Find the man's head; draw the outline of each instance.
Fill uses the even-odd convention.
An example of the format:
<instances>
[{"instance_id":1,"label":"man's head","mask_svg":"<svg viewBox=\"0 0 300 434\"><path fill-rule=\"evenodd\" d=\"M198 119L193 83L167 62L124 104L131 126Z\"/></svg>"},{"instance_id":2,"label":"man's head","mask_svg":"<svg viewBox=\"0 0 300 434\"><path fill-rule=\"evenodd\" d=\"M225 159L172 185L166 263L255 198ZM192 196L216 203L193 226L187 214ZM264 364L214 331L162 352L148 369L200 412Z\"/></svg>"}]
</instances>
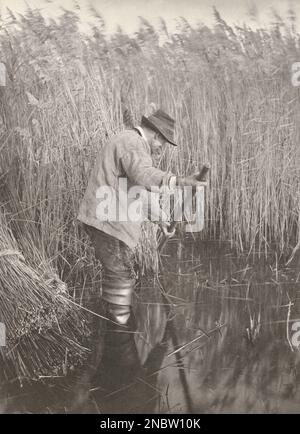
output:
<instances>
[{"instance_id":1,"label":"man's head","mask_svg":"<svg viewBox=\"0 0 300 434\"><path fill-rule=\"evenodd\" d=\"M160 109L148 117L142 116L141 124L143 128L147 128L161 135L165 140L167 142L177 147L177 145L174 141L175 124L175 120L162 110Z\"/></svg>"},{"instance_id":2,"label":"man's head","mask_svg":"<svg viewBox=\"0 0 300 434\"><path fill-rule=\"evenodd\" d=\"M174 137L174 133L175 121L171 117L161 110L158 110L148 117L144 116L142 118L141 125L146 135L149 144L151 148L152 159L156 162L160 160L162 153L167 143L169 143L175 146Z\"/></svg>"},{"instance_id":3,"label":"man's head","mask_svg":"<svg viewBox=\"0 0 300 434\"><path fill-rule=\"evenodd\" d=\"M159 164L160 160L168 142L166 140L161 134L142 124L142 127L146 136L151 149L151 154L153 161L155 165Z\"/></svg>"}]
</instances>

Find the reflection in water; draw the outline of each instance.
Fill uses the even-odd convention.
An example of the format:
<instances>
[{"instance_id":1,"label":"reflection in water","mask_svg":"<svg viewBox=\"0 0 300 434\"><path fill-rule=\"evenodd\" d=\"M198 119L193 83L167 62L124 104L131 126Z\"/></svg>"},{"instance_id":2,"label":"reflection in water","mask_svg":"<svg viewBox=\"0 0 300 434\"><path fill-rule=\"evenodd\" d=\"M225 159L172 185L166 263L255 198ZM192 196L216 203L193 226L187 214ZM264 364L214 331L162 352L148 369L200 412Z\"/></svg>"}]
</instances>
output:
<instances>
[{"instance_id":1,"label":"reflection in water","mask_svg":"<svg viewBox=\"0 0 300 434\"><path fill-rule=\"evenodd\" d=\"M72 379L58 380L53 388L36 387L34 394L24 389L17 402L9 395L10 408L18 411L123 413L260 412L300 412L300 361L298 349L291 344L293 322L300 321L299 302L300 279L299 266L287 269L274 254L267 259L254 254L250 257L243 255L238 258L224 244L187 242L177 244L173 241L166 247L162 261L162 272L158 280L147 279L135 299L137 331L110 341L116 344L103 357L92 378L81 376L82 390L75 386ZM47 396L48 402L41 402L41 396Z\"/></svg>"},{"instance_id":2,"label":"reflection in water","mask_svg":"<svg viewBox=\"0 0 300 434\"><path fill-rule=\"evenodd\" d=\"M289 342L292 323L299 318L299 275L294 270L279 266L277 258L241 257L237 258L223 246L217 248L211 243L194 244L181 245L179 266L177 257L166 258L168 269L164 274L165 287L178 297L175 322L179 342L183 345L182 354L195 411L202 412L299 412L299 352L295 347L292 352ZM176 405L180 393L179 385L170 389L169 400ZM168 370L163 370L160 384L168 384L170 376ZM186 411L179 403L178 411ZM172 248L167 253L172 254Z\"/></svg>"},{"instance_id":3,"label":"reflection in water","mask_svg":"<svg viewBox=\"0 0 300 434\"><path fill-rule=\"evenodd\" d=\"M116 389L109 394L109 400L98 397L98 403L102 403L101 411L118 412L156 412L160 413L175 412L299 412L300 396L299 392L300 368L299 351L290 345L292 322L300 319L298 294L300 282L295 270L280 266L277 256L266 259L255 254L251 257L243 256L237 258L225 245L188 243L169 246L164 252L162 273L157 282L147 281L136 298L136 312L139 332L134 337L141 364L145 364L146 369L140 370L130 384L121 391ZM162 297L161 291L166 291L166 297Z\"/></svg>"},{"instance_id":4,"label":"reflection in water","mask_svg":"<svg viewBox=\"0 0 300 434\"><path fill-rule=\"evenodd\" d=\"M101 360L95 369L88 370L81 381L82 388L77 388L77 401L73 411L83 413L99 412L104 413L141 413L154 411L156 404L163 398L157 385L157 380L161 365L166 352L169 332L167 326L163 330L163 335L160 341L147 354L138 352L138 342L142 339L140 331L134 331L137 327L132 324L128 332L122 327L114 325L109 325L106 334ZM145 359L142 364L143 356Z\"/></svg>"},{"instance_id":5,"label":"reflection in water","mask_svg":"<svg viewBox=\"0 0 300 434\"><path fill-rule=\"evenodd\" d=\"M154 349L150 352L144 365L135 363L130 366L128 365L126 370L122 365L122 372L116 375L118 364L116 361L113 365L102 364L103 378L101 384L104 388L104 390L92 393L94 398L104 413L142 413L146 412L151 413L155 410L157 404L163 397L157 383L158 375L166 349L166 342L165 341L156 345ZM132 335L130 348L131 346L131 351L135 345L135 339ZM134 373L132 367L136 368Z\"/></svg>"}]
</instances>

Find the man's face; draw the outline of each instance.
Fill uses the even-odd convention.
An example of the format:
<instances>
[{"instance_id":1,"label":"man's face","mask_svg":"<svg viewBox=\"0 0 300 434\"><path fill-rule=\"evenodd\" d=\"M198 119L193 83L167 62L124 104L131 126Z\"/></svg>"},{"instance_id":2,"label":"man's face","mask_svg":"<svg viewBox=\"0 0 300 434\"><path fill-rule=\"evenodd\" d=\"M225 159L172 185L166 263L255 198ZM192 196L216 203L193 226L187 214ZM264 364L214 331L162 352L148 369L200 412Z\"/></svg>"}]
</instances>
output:
<instances>
[{"instance_id":1,"label":"man's face","mask_svg":"<svg viewBox=\"0 0 300 434\"><path fill-rule=\"evenodd\" d=\"M161 160L163 153L166 148L167 143L168 143L162 135L158 133L155 133L155 134L150 142L151 152L152 159L155 166L158 166Z\"/></svg>"}]
</instances>

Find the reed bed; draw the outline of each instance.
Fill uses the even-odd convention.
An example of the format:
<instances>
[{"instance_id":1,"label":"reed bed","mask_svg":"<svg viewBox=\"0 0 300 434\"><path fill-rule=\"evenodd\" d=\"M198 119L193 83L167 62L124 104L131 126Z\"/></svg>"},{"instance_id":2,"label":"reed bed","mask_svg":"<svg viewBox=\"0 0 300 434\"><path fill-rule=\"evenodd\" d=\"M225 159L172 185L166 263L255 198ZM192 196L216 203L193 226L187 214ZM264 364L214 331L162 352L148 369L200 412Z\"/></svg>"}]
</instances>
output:
<instances>
[{"instance_id":1,"label":"reed bed","mask_svg":"<svg viewBox=\"0 0 300 434\"><path fill-rule=\"evenodd\" d=\"M176 117L178 150L170 149L162 166L181 174L195 172L204 160L212 164L210 187L207 197L205 238L219 238L229 240L239 251L250 251L257 248L264 253L275 245L281 251L291 251L299 238L299 124L299 93L291 82L291 64L299 59L299 36L293 27L294 17L285 23L277 15L269 29L231 28L215 10L216 25L212 30L202 25L193 28L183 19L179 20L177 33L169 34L164 22L158 30L142 18L140 29L135 36L126 35L121 29L113 35L107 37L102 17L92 10L94 24L89 34L81 34L78 28L79 18L75 12L65 11L57 21L46 22L39 11L29 9L24 16L14 17L12 13L3 24L0 37L1 57L7 68L7 83L1 90L1 163L4 185L9 184L12 200L6 206L7 211L17 208L18 218L22 219L26 208L26 219L40 228L34 242L58 263L65 257L72 262L81 257L83 250L75 218L95 155L110 135L124 128L129 116L130 124L137 122L153 101Z\"/></svg>"},{"instance_id":2,"label":"reed bed","mask_svg":"<svg viewBox=\"0 0 300 434\"><path fill-rule=\"evenodd\" d=\"M42 268L56 270L61 281L74 290L71 296L84 302L85 287L91 286L97 293L100 279L99 268L92 256L90 248L76 217L95 156L111 135L139 121L153 101L175 117L177 124L176 137L179 149L169 148L160 166L179 174L196 173L203 162L211 162L210 184L206 197L206 226L201 238L228 240L239 252L258 252L265 254L274 249L288 255L300 240L299 149L299 90L291 85L291 65L300 59L299 36L294 27L294 13L286 23L277 15L269 28L230 27L215 10L215 25L212 29L202 25L192 27L185 19L179 19L176 32L170 34L164 21L157 29L141 17L140 30L133 36L125 34L121 28L112 35L107 35L103 18L91 8L92 25L88 33L79 32L79 18L75 11L65 11L55 20L45 20L40 11L28 8L25 14L16 16L10 11L2 19L0 33L1 62L6 66L6 83L0 89L0 206L7 223L1 232L11 232L28 265L17 255L6 255L0 259L13 288L21 290L21 269L24 274L24 289L32 280L34 292L39 285L48 295L49 289L39 274ZM144 237L136 256L144 271L157 268L155 231L153 227L144 231ZM51 301L45 296L46 306Z\"/></svg>"}]
</instances>

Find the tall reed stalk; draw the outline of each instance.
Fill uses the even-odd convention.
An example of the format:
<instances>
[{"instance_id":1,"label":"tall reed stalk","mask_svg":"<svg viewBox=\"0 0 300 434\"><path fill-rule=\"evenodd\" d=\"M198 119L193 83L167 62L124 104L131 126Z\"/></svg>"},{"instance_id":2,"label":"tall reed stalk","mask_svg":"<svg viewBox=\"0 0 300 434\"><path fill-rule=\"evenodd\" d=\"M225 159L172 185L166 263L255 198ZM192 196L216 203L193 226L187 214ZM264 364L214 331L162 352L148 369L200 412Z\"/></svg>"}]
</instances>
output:
<instances>
[{"instance_id":1,"label":"tall reed stalk","mask_svg":"<svg viewBox=\"0 0 300 434\"><path fill-rule=\"evenodd\" d=\"M33 262L33 244L42 257L58 270L61 278L80 289L88 272L91 283L98 272L80 228L76 222L77 212L95 156L110 136L125 127L123 115L129 113L133 122L137 123L151 102L171 113L177 121L176 139L179 144L178 151L171 148L162 166L180 174L196 172L203 161L209 161L212 166L210 184L206 197L206 226L202 237L227 240L240 251L267 253L273 247L287 253L299 241L299 162L299 91L291 85L290 71L292 63L299 59L299 36L291 24L278 21L267 29L234 28L227 25L215 10L216 25L211 29L201 25L194 27L182 19L175 34L170 34L164 22L159 30L143 19L136 36L129 36L120 29L113 35L107 36L102 18L94 11L94 23L91 33L81 34L78 29L78 17L75 12L65 11L57 21L46 22L38 10L28 9L24 16L10 17L2 26L0 34L1 60L7 67L7 84L0 89L1 185L1 205L5 211L10 226ZM140 250L139 257L147 260L150 267L149 254L142 255Z\"/></svg>"}]
</instances>

